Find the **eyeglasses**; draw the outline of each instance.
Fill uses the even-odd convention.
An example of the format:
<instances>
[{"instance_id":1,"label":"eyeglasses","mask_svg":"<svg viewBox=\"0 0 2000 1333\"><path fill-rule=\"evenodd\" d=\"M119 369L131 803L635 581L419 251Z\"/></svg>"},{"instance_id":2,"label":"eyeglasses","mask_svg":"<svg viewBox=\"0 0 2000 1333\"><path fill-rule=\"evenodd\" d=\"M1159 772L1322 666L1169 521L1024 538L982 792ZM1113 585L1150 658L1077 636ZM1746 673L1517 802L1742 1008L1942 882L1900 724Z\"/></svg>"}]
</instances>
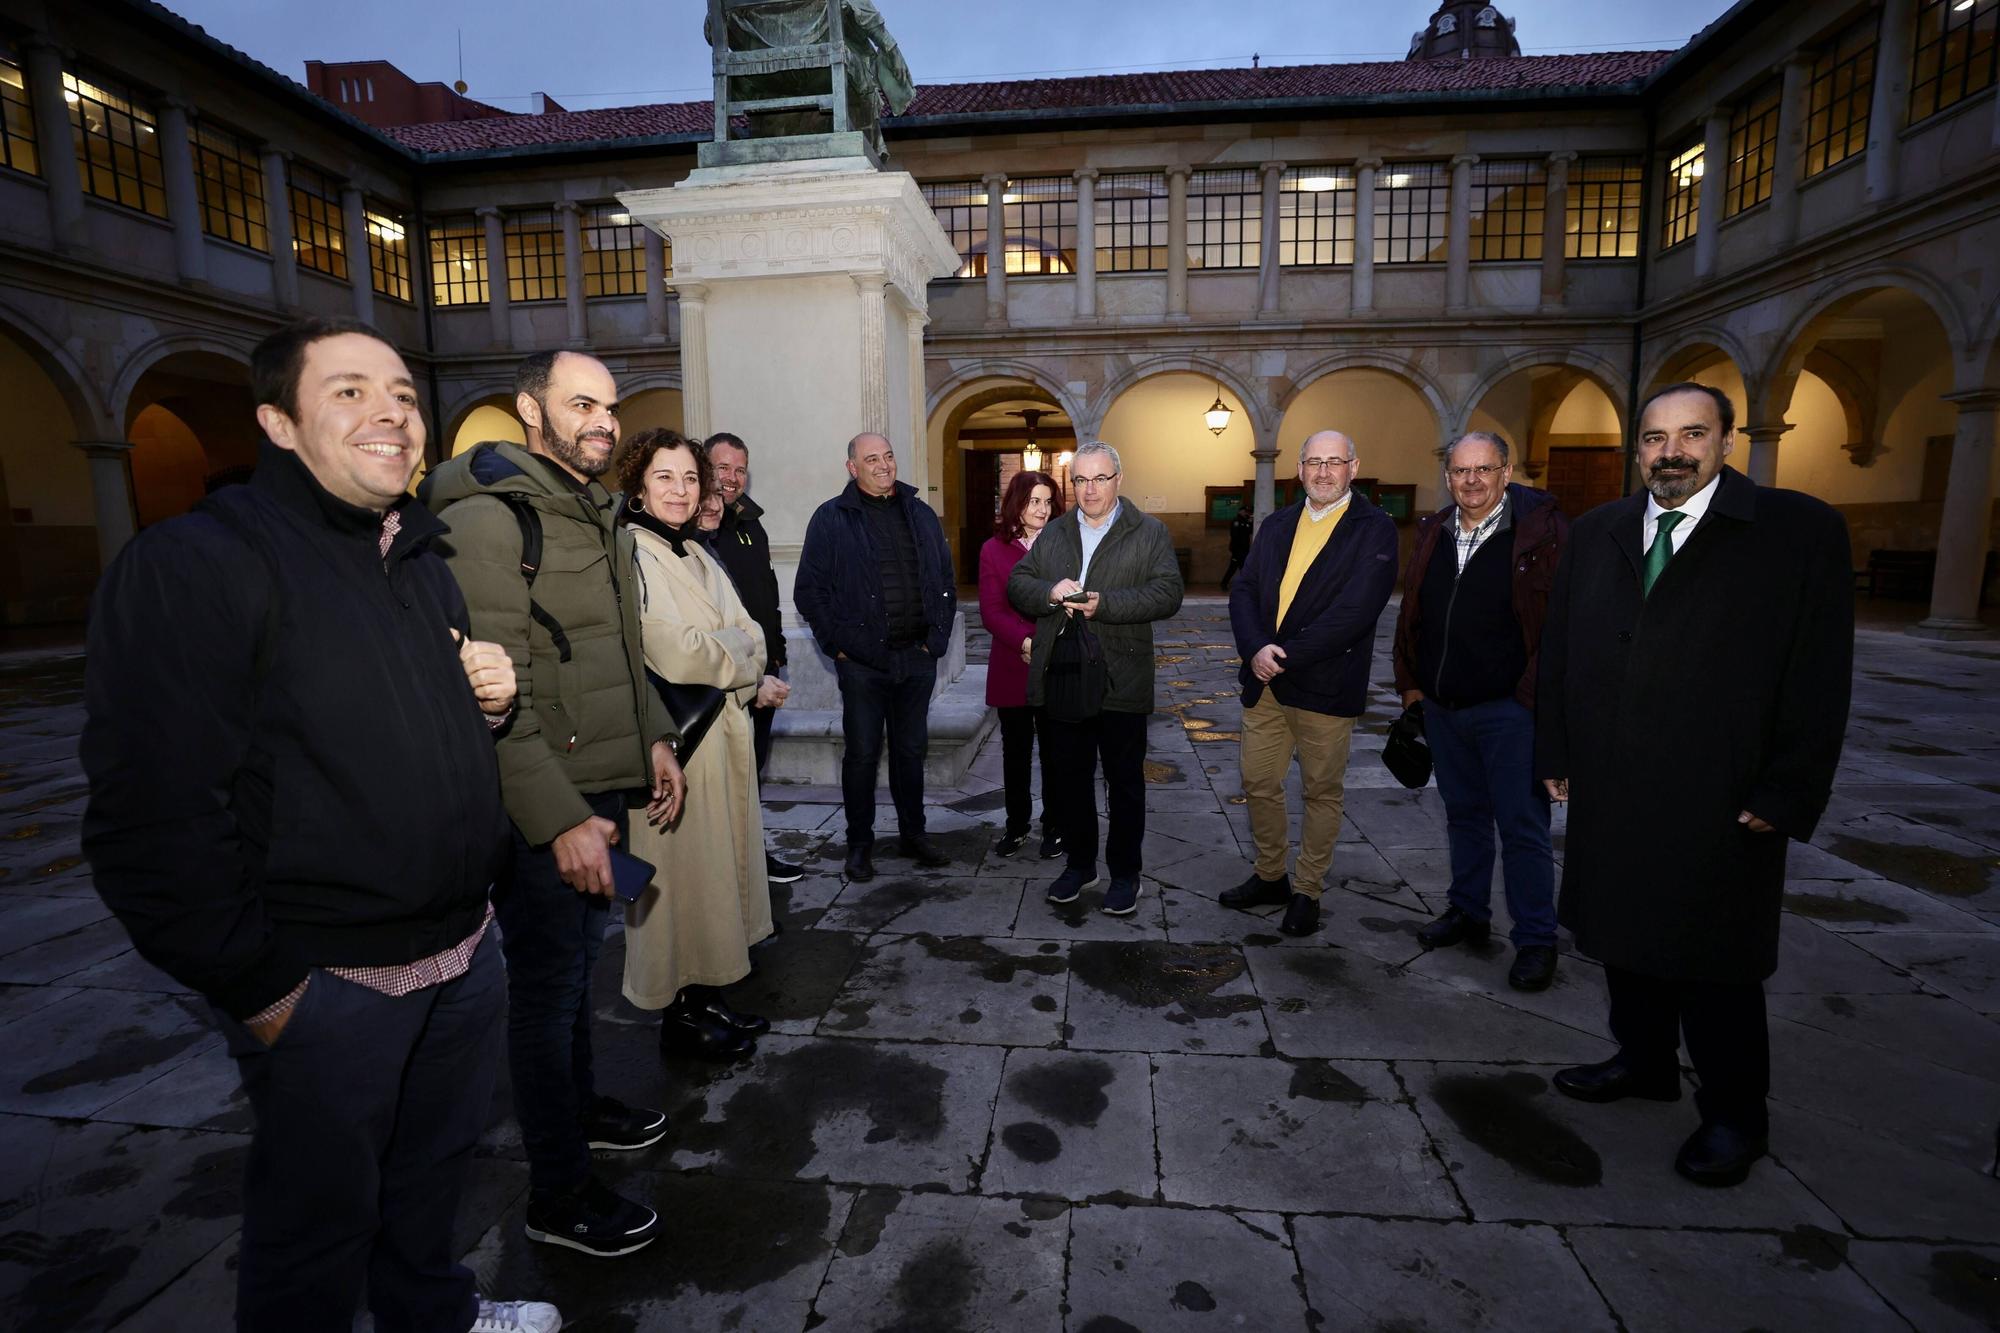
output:
<instances>
[{"instance_id":1,"label":"eyeglasses","mask_svg":"<svg viewBox=\"0 0 2000 1333\"><path fill-rule=\"evenodd\" d=\"M1472 480L1475 476L1482 479L1505 470L1506 465L1482 465L1470 467L1447 468L1447 474L1453 481L1464 482Z\"/></svg>"},{"instance_id":2,"label":"eyeglasses","mask_svg":"<svg viewBox=\"0 0 2000 1333\"><path fill-rule=\"evenodd\" d=\"M1072 476L1072 483L1080 488L1107 485L1117 478L1118 472L1101 476L1092 477L1088 476Z\"/></svg>"},{"instance_id":3,"label":"eyeglasses","mask_svg":"<svg viewBox=\"0 0 2000 1333\"><path fill-rule=\"evenodd\" d=\"M1301 461L1301 468L1310 471L1331 471L1340 468L1352 466L1356 460L1352 458L1333 458L1329 459L1306 459Z\"/></svg>"}]
</instances>

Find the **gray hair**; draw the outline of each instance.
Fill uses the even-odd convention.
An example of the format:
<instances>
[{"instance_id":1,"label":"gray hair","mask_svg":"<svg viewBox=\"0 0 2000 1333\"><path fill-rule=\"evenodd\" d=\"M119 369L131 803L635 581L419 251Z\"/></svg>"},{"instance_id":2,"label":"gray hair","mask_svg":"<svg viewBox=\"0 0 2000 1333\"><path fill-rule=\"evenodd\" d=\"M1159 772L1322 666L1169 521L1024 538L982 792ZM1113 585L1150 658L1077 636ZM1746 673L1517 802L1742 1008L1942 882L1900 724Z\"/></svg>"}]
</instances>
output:
<instances>
[{"instance_id":1,"label":"gray hair","mask_svg":"<svg viewBox=\"0 0 2000 1333\"><path fill-rule=\"evenodd\" d=\"M858 433L850 439L847 445L847 458L852 461L856 456L856 451L860 440L866 438L880 438L893 450L893 443L886 435L879 431L870 430ZM747 456L747 447L745 451Z\"/></svg>"},{"instance_id":2,"label":"gray hair","mask_svg":"<svg viewBox=\"0 0 2000 1333\"><path fill-rule=\"evenodd\" d=\"M1109 458L1114 473L1122 473L1122 465L1117 449L1108 443L1100 440L1094 440L1079 447L1072 456L1072 472L1076 463L1088 454L1100 454Z\"/></svg>"},{"instance_id":3,"label":"gray hair","mask_svg":"<svg viewBox=\"0 0 2000 1333\"><path fill-rule=\"evenodd\" d=\"M1510 447L1505 439L1497 434L1485 431L1469 431L1460 436L1447 446L1444 452L1444 462L1449 468L1452 454L1459 445L1469 442L1486 443L1495 448L1504 467L1510 460Z\"/></svg>"}]
</instances>

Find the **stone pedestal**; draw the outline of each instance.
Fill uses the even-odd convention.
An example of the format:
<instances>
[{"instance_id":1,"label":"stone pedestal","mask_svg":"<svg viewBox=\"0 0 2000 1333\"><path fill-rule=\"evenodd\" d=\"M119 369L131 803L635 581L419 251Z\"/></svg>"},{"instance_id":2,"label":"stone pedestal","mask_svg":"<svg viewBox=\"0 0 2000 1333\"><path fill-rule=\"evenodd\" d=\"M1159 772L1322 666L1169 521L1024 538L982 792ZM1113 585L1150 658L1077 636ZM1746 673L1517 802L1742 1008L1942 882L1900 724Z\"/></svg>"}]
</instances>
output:
<instances>
[{"instance_id":1,"label":"stone pedestal","mask_svg":"<svg viewBox=\"0 0 2000 1333\"><path fill-rule=\"evenodd\" d=\"M836 783L841 745L839 699L832 669L798 621L791 599L805 528L815 508L846 486L845 442L861 431L882 432L897 449L901 477L935 505L940 495L926 474L922 346L929 280L953 273L961 261L909 174L877 171L862 157L701 167L673 188L621 193L620 203L637 221L671 240L682 315L683 412L690 435L727 430L747 440L751 453L750 491L763 507L786 616L792 697L777 716L771 778ZM930 778L941 783L957 781L993 722L983 702L983 673L966 669L961 622L933 701Z\"/></svg>"}]
</instances>

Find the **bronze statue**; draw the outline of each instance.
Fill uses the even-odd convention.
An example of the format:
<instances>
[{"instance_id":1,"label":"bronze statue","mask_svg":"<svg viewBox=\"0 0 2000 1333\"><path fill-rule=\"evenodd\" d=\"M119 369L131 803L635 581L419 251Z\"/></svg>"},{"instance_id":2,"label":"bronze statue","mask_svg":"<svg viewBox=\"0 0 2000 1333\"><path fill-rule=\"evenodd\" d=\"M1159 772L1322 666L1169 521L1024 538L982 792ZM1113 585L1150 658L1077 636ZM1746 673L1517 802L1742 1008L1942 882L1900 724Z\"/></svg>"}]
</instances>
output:
<instances>
[{"instance_id":1,"label":"bronze statue","mask_svg":"<svg viewBox=\"0 0 2000 1333\"><path fill-rule=\"evenodd\" d=\"M915 94L910 71L872 0L710 0L705 36L715 51L716 139L702 148L702 165L862 154L878 165L887 159L878 124L885 97L892 113L904 111ZM731 138L734 118L746 119L752 141L791 140L752 146ZM718 26L726 40L717 48Z\"/></svg>"}]
</instances>

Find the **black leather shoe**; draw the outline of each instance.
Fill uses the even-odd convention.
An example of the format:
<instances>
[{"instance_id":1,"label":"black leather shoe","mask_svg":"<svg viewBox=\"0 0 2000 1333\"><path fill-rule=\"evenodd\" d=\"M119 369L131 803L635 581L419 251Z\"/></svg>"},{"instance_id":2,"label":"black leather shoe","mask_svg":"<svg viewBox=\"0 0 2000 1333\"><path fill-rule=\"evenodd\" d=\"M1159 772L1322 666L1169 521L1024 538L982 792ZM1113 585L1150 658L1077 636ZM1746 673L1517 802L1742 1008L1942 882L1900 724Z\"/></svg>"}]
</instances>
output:
<instances>
[{"instance_id":1,"label":"black leather shoe","mask_svg":"<svg viewBox=\"0 0 2000 1333\"><path fill-rule=\"evenodd\" d=\"M1559 1070L1552 1079L1557 1090L1575 1099L1597 1103L1609 1103L1631 1097L1667 1102L1678 1101L1682 1095L1678 1070L1647 1073L1634 1068L1621 1055L1602 1062Z\"/></svg>"},{"instance_id":2,"label":"black leather shoe","mask_svg":"<svg viewBox=\"0 0 2000 1333\"><path fill-rule=\"evenodd\" d=\"M1288 874L1274 881L1263 880L1253 872L1248 878L1236 887L1223 891L1217 899L1225 907L1242 910L1259 907L1288 904L1294 896Z\"/></svg>"},{"instance_id":3,"label":"black leather shoe","mask_svg":"<svg viewBox=\"0 0 2000 1333\"><path fill-rule=\"evenodd\" d=\"M732 1061L754 1053L755 1043L750 1037L730 1028L715 1018L691 1005L676 1005L663 1012L659 1051L664 1058L690 1058L714 1061Z\"/></svg>"},{"instance_id":4,"label":"black leather shoe","mask_svg":"<svg viewBox=\"0 0 2000 1333\"><path fill-rule=\"evenodd\" d=\"M905 835L900 838L902 854L910 858L919 868L940 868L950 864L950 858L924 835Z\"/></svg>"},{"instance_id":5,"label":"black leather shoe","mask_svg":"<svg viewBox=\"0 0 2000 1333\"><path fill-rule=\"evenodd\" d=\"M690 987L690 1003L696 1010L738 1033L754 1037L769 1033L771 1025L768 1019L734 1010L724 999L719 990L711 987Z\"/></svg>"},{"instance_id":6,"label":"black leather shoe","mask_svg":"<svg viewBox=\"0 0 2000 1333\"><path fill-rule=\"evenodd\" d=\"M1557 963L1557 949L1551 945L1526 945L1519 948L1508 975L1509 986L1519 991L1539 991L1547 989L1554 979Z\"/></svg>"},{"instance_id":7,"label":"black leather shoe","mask_svg":"<svg viewBox=\"0 0 2000 1333\"><path fill-rule=\"evenodd\" d=\"M862 846L850 846L847 855L844 870L845 877L850 881L861 882L872 880L875 874L870 848Z\"/></svg>"},{"instance_id":8,"label":"black leather shoe","mask_svg":"<svg viewBox=\"0 0 2000 1333\"><path fill-rule=\"evenodd\" d=\"M996 856L1006 858L1014 856L1024 848L1030 835L1026 829L1018 831L1007 831L995 845L994 852Z\"/></svg>"},{"instance_id":9,"label":"black leather shoe","mask_svg":"<svg viewBox=\"0 0 2000 1333\"><path fill-rule=\"evenodd\" d=\"M1294 937L1308 936L1318 931L1320 924L1320 905L1317 899L1301 893L1293 893L1278 929L1281 934Z\"/></svg>"},{"instance_id":10,"label":"black leather shoe","mask_svg":"<svg viewBox=\"0 0 2000 1333\"><path fill-rule=\"evenodd\" d=\"M1490 923L1476 920L1453 905L1432 922L1420 928L1417 933L1418 943L1426 950L1452 946L1464 942L1483 944L1490 936Z\"/></svg>"},{"instance_id":11,"label":"black leather shoe","mask_svg":"<svg viewBox=\"0 0 2000 1333\"><path fill-rule=\"evenodd\" d=\"M802 878L805 872L802 867L783 861L776 857L766 853L767 879L772 884L790 884Z\"/></svg>"},{"instance_id":12,"label":"black leather shoe","mask_svg":"<svg viewBox=\"0 0 2000 1333\"><path fill-rule=\"evenodd\" d=\"M1751 1136L1728 1125L1705 1122L1681 1147L1675 1159L1675 1169L1683 1177L1697 1184L1712 1187L1731 1187L1742 1183L1747 1177L1753 1163L1768 1152L1768 1142L1765 1136Z\"/></svg>"}]
</instances>

